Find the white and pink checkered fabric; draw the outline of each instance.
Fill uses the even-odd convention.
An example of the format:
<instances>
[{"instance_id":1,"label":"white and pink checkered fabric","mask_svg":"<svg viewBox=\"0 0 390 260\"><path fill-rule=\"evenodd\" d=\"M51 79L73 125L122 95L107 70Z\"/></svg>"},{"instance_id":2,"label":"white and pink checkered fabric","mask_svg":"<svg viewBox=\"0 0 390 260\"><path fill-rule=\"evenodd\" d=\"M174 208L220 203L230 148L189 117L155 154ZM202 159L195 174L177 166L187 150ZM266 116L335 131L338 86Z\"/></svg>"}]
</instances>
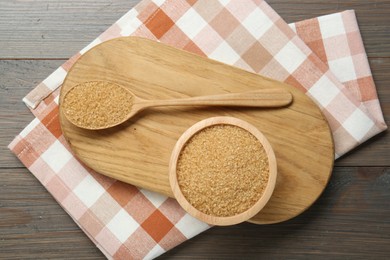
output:
<instances>
[{"instance_id":1,"label":"white and pink checkered fabric","mask_svg":"<svg viewBox=\"0 0 390 260\"><path fill-rule=\"evenodd\" d=\"M108 258L153 258L208 228L208 226L185 213L174 200L97 174L78 161L69 149L61 132L58 117L58 90L68 70L78 57L95 45L109 39L120 36L136 35L152 39L282 81L291 84L305 92L320 106L331 126L336 146L336 156L340 156L376 134L386 129L364 48L353 10L296 23L289 26L262 0L187 1L169 0L145 0L126 14L105 32L54 72L24 98L24 102L29 106L36 117L14 140L9 147L25 165L40 181Z\"/></svg>"}]
</instances>

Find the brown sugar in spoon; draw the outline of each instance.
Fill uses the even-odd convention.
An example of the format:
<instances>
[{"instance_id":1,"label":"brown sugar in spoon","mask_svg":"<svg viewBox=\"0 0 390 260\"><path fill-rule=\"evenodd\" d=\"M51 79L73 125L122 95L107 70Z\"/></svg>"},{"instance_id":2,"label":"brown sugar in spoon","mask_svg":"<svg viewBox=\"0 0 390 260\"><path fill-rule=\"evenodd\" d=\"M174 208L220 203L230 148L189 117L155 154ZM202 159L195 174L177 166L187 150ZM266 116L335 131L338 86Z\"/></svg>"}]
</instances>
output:
<instances>
[{"instance_id":1,"label":"brown sugar in spoon","mask_svg":"<svg viewBox=\"0 0 390 260\"><path fill-rule=\"evenodd\" d=\"M99 81L89 81L74 86L66 93L62 101L61 108L64 114L69 121L80 128L95 130L110 128L125 122L139 112L147 108L165 106L233 106L256 107L279 107L289 105L293 99L291 93L286 90L277 88L264 89L256 91L194 97L177 99L157 100L147 100L137 97L131 91L124 87L113 82Z\"/></svg>"}]
</instances>

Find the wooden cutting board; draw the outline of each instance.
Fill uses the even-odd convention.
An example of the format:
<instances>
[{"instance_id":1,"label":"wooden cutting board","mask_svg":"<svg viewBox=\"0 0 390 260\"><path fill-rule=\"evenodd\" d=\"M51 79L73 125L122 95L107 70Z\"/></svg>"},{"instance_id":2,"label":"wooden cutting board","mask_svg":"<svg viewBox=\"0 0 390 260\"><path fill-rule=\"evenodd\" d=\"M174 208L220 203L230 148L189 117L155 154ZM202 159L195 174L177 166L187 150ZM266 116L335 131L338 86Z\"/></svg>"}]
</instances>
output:
<instances>
[{"instance_id":1,"label":"wooden cutting board","mask_svg":"<svg viewBox=\"0 0 390 260\"><path fill-rule=\"evenodd\" d=\"M331 175L334 159L334 149L330 129L319 108L304 94L291 86L230 66L186 52L146 39L134 37L124 37L108 41L93 48L78 59L67 75L61 90L60 105L64 95L72 86L86 81L103 80L115 82L128 88L139 97L147 99L165 99L248 91L262 88L281 87L289 90L293 95L294 100L291 106L274 109L245 108L173 107L157 108L144 111L131 120L119 126L105 130L94 131L77 128L67 121L60 108L60 121L63 133L77 157L87 165L100 173L140 187L158 192L173 197L168 180L168 165L172 150L180 135L193 124L208 117L221 116L232 116L245 120L257 127L269 140L275 152L278 166L277 182L273 195L264 209L249 221L257 224L275 223L287 220L303 212L318 198L324 189Z\"/></svg>"}]
</instances>

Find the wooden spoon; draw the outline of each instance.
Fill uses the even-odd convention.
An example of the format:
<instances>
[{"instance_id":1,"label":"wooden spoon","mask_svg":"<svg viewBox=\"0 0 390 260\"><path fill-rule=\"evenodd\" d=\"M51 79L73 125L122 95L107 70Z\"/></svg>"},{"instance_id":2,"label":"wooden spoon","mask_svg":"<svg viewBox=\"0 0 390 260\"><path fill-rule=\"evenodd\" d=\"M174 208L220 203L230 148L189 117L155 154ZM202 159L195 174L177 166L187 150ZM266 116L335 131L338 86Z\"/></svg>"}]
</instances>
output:
<instances>
[{"instance_id":1,"label":"wooden spoon","mask_svg":"<svg viewBox=\"0 0 390 260\"><path fill-rule=\"evenodd\" d=\"M147 108L165 106L234 106L257 107L279 107L289 105L293 99L291 93L284 89L272 88L249 92L216 95L202 96L188 98L161 100L145 100L134 95L131 91L124 87L115 83L102 81L91 81L76 85L69 90L65 95L61 107L67 119L75 125L81 128L93 130L106 129L120 124L126 121L139 112Z\"/></svg>"}]
</instances>

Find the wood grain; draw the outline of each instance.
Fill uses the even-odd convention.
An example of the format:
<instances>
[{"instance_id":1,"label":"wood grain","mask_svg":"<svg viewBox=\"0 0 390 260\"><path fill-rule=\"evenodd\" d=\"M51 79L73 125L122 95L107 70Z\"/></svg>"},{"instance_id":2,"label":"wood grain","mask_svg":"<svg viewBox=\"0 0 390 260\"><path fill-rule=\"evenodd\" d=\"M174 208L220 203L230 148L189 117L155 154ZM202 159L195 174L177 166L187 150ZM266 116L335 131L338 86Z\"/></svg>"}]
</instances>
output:
<instances>
[{"instance_id":1,"label":"wood grain","mask_svg":"<svg viewBox=\"0 0 390 260\"><path fill-rule=\"evenodd\" d=\"M228 227L215 227L186 242L163 255L160 259L177 259L190 258L197 259L278 258L287 258L292 259L312 257L319 257L323 259L331 257L344 258L367 258L386 259L390 254L389 242L390 238L390 210L389 199L390 167L336 167L329 184L319 200L303 214L287 222L275 225L256 225L245 223ZM4 210L15 209L21 212L11 217L19 219L22 214L30 220L22 224L7 220L7 225L0 226L0 259L51 259L55 258L70 259L105 259L102 254L44 188L24 167L19 169L0 169L1 183L0 195L1 217Z\"/></svg>"},{"instance_id":2,"label":"wood grain","mask_svg":"<svg viewBox=\"0 0 390 260\"><path fill-rule=\"evenodd\" d=\"M50 61L20 60L0 60L0 103L1 107L0 112L0 167L21 167L22 165L20 161L8 150L7 146L20 131L34 118L30 111L21 101L22 99L29 91L63 63L63 61L54 60Z\"/></svg>"},{"instance_id":3,"label":"wood grain","mask_svg":"<svg viewBox=\"0 0 390 260\"><path fill-rule=\"evenodd\" d=\"M51 1L47 0L26 1L16 0L1 0L0 5L0 58L19 59L0 62L0 210L9 209L18 213L4 219L3 210L0 219L9 226L0 226L0 259L106 259L102 254L36 179L29 173L6 147L15 135L33 119L20 99L33 87L61 64L64 60L22 60L27 59L65 59L77 52L110 25L108 19L115 22L136 0L116 0L103 11L105 16L97 15L97 5L110 4L109 0L88 0L84 1L64 0ZM163 255L161 259L176 259L195 258L199 259L276 258L303 259L312 258L327 259L331 257L339 259L352 259L365 258L388 259L390 255L390 226L389 222L390 210L389 169L390 135L385 133L374 138L337 161L335 165L345 165L349 167L336 167L329 184L323 195L308 211L294 219L278 225L260 226L246 223L235 226L211 229ZM374 76L386 121L390 124L390 72L389 1L366 1L360 0L338 1L308 0L302 1L280 0L267 0L288 22L348 9L355 9ZM22 224L28 214L31 222ZM66 3L72 3L78 8L73 8Z\"/></svg>"},{"instance_id":4,"label":"wood grain","mask_svg":"<svg viewBox=\"0 0 390 260\"><path fill-rule=\"evenodd\" d=\"M0 60L0 105L1 103L0 116L1 121L0 128L0 164L4 167L20 167L21 163L14 155L9 152L7 146L14 137L17 134L31 121L33 117L21 100L24 96L42 80L64 62L61 60ZM371 139L350 153L336 161L336 166L388 166L389 158L383 155L389 153L390 149L390 136L387 131ZM386 122L390 126L390 88L388 88L390 81L390 58L372 58L370 62Z\"/></svg>"},{"instance_id":5,"label":"wood grain","mask_svg":"<svg viewBox=\"0 0 390 260\"><path fill-rule=\"evenodd\" d=\"M263 210L249 221L256 223L275 223L287 220L301 213L311 205L322 192L329 179L334 160L333 142L329 127L319 108L301 91L284 83L262 77L252 73L164 45L147 39L135 37L121 37L98 45L79 58L69 72L61 88L60 105L60 122L63 133L77 157L90 167L100 173L128 183L173 197L169 182L168 171L169 159L174 146L180 135L188 128L197 122L206 118L217 116L233 116L248 122L256 127L267 137L275 152L278 165L278 180L272 197ZM75 126L66 119L61 108L64 96L75 85L94 80L113 82L127 88L138 97L152 100L190 97L250 91L271 88L282 88L292 93L294 102L286 107L262 109L244 108L160 108L148 111L116 127L99 131L87 130Z\"/></svg>"},{"instance_id":6,"label":"wood grain","mask_svg":"<svg viewBox=\"0 0 390 260\"><path fill-rule=\"evenodd\" d=\"M0 169L1 182L0 195L0 259L32 259L36 258L43 259L68 258L72 256L79 259L96 259L96 257L102 258L102 254L59 205L39 182L26 168L10 169Z\"/></svg>"},{"instance_id":7,"label":"wood grain","mask_svg":"<svg viewBox=\"0 0 390 260\"><path fill-rule=\"evenodd\" d=\"M0 58L4 59L21 58L39 59L46 58L60 58L65 59L70 57L90 43L129 10L139 2L138 0L89 0L79 1L75 0L63 1L44 0L34 1L24 1L14 0L10 1L2 0L0 4Z\"/></svg>"},{"instance_id":8,"label":"wood grain","mask_svg":"<svg viewBox=\"0 0 390 260\"><path fill-rule=\"evenodd\" d=\"M33 59L52 58L69 58L93 40L136 4L140 0L86 0L82 1L72 0L66 1L40 0L34 1L2 0L0 6L0 55L0 59L25 58ZM388 13L390 3L386 0L371 2L372 1L353 0L347 1L331 0L327 1L317 0L294 1L288 0L269 0L268 2L288 23L349 9L356 10L367 52L370 57L385 57L390 47L388 39L390 32Z\"/></svg>"},{"instance_id":9,"label":"wood grain","mask_svg":"<svg viewBox=\"0 0 390 260\"><path fill-rule=\"evenodd\" d=\"M280 88L271 88L252 91L234 93L211 95L206 95L183 98L161 99L144 99L137 96L127 88L112 82L104 81L89 81L74 86L68 90L62 99L61 105L63 113L71 123L78 127L91 130L100 130L110 128L121 124L126 121L131 120L144 110L159 107L197 107L201 106L212 107L239 107L262 108L277 108L289 105L292 101L292 94L287 90ZM116 115L105 119L101 119L98 125L93 119L87 123L78 119L83 118L91 118L91 116L108 114L112 113L112 104L120 105L120 115ZM91 101L98 105L98 111L85 107L80 107L79 104L84 102L91 105ZM103 96L107 94L117 94L114 96L109 96L109 99L103 98L98 104L94 97ZM101 105L105 101L109 101L110 105ZM91 97L92 92L95 96ZM78 106L74 107L75 102ZM84 99L87 95L87 100Z\"/></svg>"},{"instance_id":10,"label":"wood grain","mask_svg":"<svg viewBox=\"0 0 390 260\"><path fill-rule=\"evenodd\" d=\"M330 183L321 198L305 213L287 222L274 225L253 225L246 223L229 227L215 227L175 248L163 255L160 259L181 259L185 258L204 259L304 259L388 259L390 255L389 243L390 239L390 204L385 202L390 199L388 185L390 178L390 168L375 167L367 168L349 168L339 167L334 170Z\"/></svg>"}]
</instances>

